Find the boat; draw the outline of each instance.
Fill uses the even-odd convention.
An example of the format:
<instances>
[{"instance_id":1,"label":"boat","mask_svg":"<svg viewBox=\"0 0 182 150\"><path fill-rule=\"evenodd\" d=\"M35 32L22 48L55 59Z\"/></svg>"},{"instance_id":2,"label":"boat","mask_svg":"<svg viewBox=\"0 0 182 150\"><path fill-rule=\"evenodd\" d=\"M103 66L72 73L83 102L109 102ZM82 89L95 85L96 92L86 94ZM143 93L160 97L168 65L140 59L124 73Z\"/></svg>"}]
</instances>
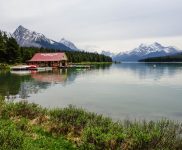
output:
<instances>
[{"instance_id":1,"label":"boat","mask_svg":"<svg viewBox=\"0 0 182 150\"><path fill-rule=\"evenodd\" d=\"M9 69L16 71L21 70L19 71L24 70L29 70L29 67L31 66L27 65L16 65L18 66L14 66Z\"/></svg>"},{"instance_id":2,"label":"boat","mask_svg":"<svg viewBox=\"0 0 182 150\"><path fill-rule=\"evenodd\" d=\"M153 67L154 68L158 67L154 64Z\"/></svg>"},{"instance_id":3,"label":"boat","mask_svg":"<svg viewBox=\"0 0 182 150\"><path fill-rule=\"evenodd\" d=\"M51 71L52 69L52 67L38 67L35 65L16 65L18 66L14 66L10 68L12 71L40 71L38 72L45 71Z\"/></svg>"},{"instance_id":4,"label":"boat","mask_svg":"<svg viewBox=\"0 0 182 150\"><path fill-rule=\"evenodd\" d=\"M28 70L37 70L39 68L35 65L29 65Z\"/></svg>"},{"instance_id":5,"label":"boat","mask_svg":"<svg viewBox=\"0 0 182 150\"><path fill-rule=\"evenodd\" d=\"M17 70L16 70L9 71L13 74L15 74L21 76L28 75L32 73L32 71L28 70L20 70L22 71Z\"/></svg>"},{"instance_id":6,"label":"boat","mask_svg":"<svg viewBox=\"0 0 182 150\"><path fill-rule=\"evenodd\" d=\"M52 69L52 67L37 67L37 71L41 72L42 71L51 71Z\"/></svg>"}]
</instances>

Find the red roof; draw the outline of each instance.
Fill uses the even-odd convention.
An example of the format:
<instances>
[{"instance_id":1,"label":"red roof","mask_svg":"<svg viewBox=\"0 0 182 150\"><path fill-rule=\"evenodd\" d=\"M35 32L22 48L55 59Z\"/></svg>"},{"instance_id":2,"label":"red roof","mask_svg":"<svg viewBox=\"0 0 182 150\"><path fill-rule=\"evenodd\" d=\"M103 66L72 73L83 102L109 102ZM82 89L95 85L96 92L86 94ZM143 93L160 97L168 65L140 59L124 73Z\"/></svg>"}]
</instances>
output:
<instances>
[{"instance_id":1,"label":"red roof","mask_svg":"<svg viewBox=\"0 0 182 150\"><path fill-rule=\"evenodd\" d=\"M36 53L32 58L30 61L35 61L33 62L38 61L59 61L67 59L65 58L65 54L63 53Z\"/></svg>"}]
</instances>

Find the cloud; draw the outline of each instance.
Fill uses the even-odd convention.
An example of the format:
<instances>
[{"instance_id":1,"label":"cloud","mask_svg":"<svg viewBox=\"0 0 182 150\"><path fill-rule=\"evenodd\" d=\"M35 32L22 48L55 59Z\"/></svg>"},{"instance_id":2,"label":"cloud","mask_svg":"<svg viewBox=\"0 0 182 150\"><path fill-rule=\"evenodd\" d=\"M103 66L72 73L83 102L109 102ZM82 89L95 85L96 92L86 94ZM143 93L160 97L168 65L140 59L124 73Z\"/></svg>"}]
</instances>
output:
<instances>
[{"instance_id":1,"label":"cloud","mask_svg":"<svg viewBox=\"0 0 182 150\"><path fill-rule=\"evenodd\" d=\"M0 23L2 30L13 32L17 26L21 24L30 29L40 32L53 39L59 40L64 37L74 41L83 47L87 47L87 45L96 45L92 42L98 43L95 49L105 47L107 44L109 48L113 45L113 49L119 49L118 44L114 45L114 43L125 41L141 39L149 39L182 36L181 24L182 24L182 0L109 0L59 0L0 0L0 11L1 9L0 18L1 18ZM108 41L114 41L110 42L110 46L108 44ZM121 45L120 49L124 48Z\"/></svg>"}]
</instances>

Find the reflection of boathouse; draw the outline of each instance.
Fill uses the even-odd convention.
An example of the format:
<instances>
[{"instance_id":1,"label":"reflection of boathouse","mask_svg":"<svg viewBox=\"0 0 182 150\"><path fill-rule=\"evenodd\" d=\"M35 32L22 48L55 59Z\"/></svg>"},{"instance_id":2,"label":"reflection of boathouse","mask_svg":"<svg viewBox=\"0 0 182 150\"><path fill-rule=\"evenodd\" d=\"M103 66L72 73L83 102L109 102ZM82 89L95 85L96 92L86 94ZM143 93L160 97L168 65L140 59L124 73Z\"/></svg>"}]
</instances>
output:
<instances>
[{"instance_id":1,"label":"reflection of boathouse","mask_svg":"<svg viewBox=\"0 0 182 150\"><path fill-rule=\"evenodd\" d=\"M67 77L67 73L59 72L55 73L57 72L54 73L50 72L52 73L48 72L45 72L41 73L37 73L31 74L31 77L36 80L38 81L50 83L60 83L66 81Z\"/></svg>"},{"instance_id":2,"label":"reflection of boathouse","mask_svg":"<svg viewBox=\"0 0 182 150\"><path fill-rule=\"evenodd\" d=\"M66 54L62 52L63 53L59 52L61 53L37 53L33 56L31 60L28 61L28 64L31 65L36 65L40 67L63 67L67 66L67 62L68 60Z\"/></svg>"}]
</instances>

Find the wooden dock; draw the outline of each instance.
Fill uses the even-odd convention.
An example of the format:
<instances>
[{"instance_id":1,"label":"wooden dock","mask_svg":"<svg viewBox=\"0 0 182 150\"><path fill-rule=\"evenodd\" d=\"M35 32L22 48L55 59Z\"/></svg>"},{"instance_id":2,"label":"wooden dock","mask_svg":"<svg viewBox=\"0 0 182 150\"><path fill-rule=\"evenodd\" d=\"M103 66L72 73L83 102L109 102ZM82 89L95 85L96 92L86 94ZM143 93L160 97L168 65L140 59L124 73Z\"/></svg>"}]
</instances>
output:
<instances>
[{"instance_id":1,"label":"wooden dock","mask_svg":"<svg viewBox=\"0 0 182 150\"><path fill-rule=\"evenodd\" d=\"M87 68L88 69L92 67L89 65L69 65L67 66L62 66L59 68Z\"/></svg>"}]
</instances>

